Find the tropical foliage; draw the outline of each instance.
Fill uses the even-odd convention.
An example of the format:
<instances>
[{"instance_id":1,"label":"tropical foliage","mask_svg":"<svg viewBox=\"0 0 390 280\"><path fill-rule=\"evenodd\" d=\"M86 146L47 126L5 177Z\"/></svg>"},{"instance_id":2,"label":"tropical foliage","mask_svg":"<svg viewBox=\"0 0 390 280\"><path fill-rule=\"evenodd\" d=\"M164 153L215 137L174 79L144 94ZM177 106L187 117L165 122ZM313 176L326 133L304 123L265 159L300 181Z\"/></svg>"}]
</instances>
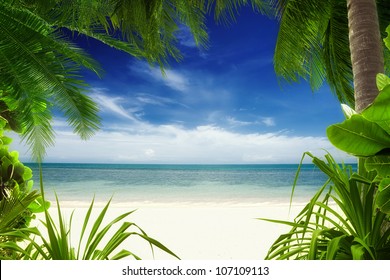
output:
<instances>
[{"instance_id":1,"label":"tropical foliage","mask_svg":"<svg viewBox=\"0 0 390 280\"><path fill-rule=\"evenodd\" d=\"M16 151L10 152L8 146L12 140L2 134L7 123L4 119L0 117L0 206L0 259L16 258L18 257L13 250L8 249L4 247L5 243L14 242L18 239L7 234L14 229L22 229L28 227L30 221L34 218L36 213L44 211L44 207L48 207L47 203L43 203L42 197L36 190L32 190L33 183L32 178L32 173L31 169L23 165L18 159L18 154Z\"/></svg>"},{"instance_id":2,"label":"tropical foliage","mask_svg":"<svg viewBox=\"0 0 390 280\"><path fill-rule=\"evenodd\" d=\"M290 226L291 230L278 238L270 248L266 259L339 260L344 259L390 259L390 228L383 230L383 226L389 221L389 215L377 209L378 197L376 190L377 183L354 172L351 166L340 165L328 154L323 161L309 153L304 154L310 157L315 165L329 178L292 222L266 219L261 219Z\"/></svg>"},{"instance_id":3,"label":"tropical foliage","mask_svg":"<svg viewBox=\"0 0 390 280\"><path fill-rule=\"evenodd\" d=\"M65 115L75 131L85 138L91 135L99 126L98 109L95 103L83 93L85 85L78 75L81 65L97 71L97 64L80 49L66 40L60 32L56 30L38 14L32 12L19 0L15 6L15 1L1 1L0 6L0 89L1 104L3 108L1 116L9 121L11 127L21 133L25 141L31 146L33 157L41 161L46 147L54 143L54 134L51 123L53 106L59 108Z\"/></svg>"},{"instance_id":4,"label":"tropical foliage","mask_svg":"<svg viewBox=\"0 0 390 280\"><path fill-rule=\"evenodd\" d=\"M33 158L39 161L44 157L46 147L54 144L54 133L52 125L53 109L62 112L74 132L86 140L100 128L97 104L86 95L87 85L83 80L80 70L86 68L101 76L101 70L97 62L84 51L72 42L73 36L84 36L125 52L137 58L145 59L151 64L159 64L162 70L171 60L180 60L181 56L178 46L179 33L190 31L197 46L207 47L206 13L214 10L217 19L228 20L240 6L248 4L246 0L218 1L166 1L158 0L142 1L98 0L94 1L84 0L69 1L61 0L5 0L0 2L0 103L1 115L8 120L11 128L20 133L27 144L31 147ZM265 12L270 8L266 1L252 1L253 8Z\"/></svg>"},{"instance_id":5,"label":"tropical foliage","mask_svg":"<svg viewBox=\"0 0 390 280\"><path fill-rule=\"evenodd\" d=\"M31 148L34 159L41 162L47 147L54 144L54 132L52 126L53 110L61 111L74 131L86 140L100 128L97 104L85 94L88 88L80 74L84 67L100 76L102 72L97 62L72 42L72 36L85 36L160 66L162 70L172 60L181 60L181 55L178 46L178 35L184 28L188 28L199 46L207 47L205 15L213 9L216 19L226 22L235 18L235 12L241 6L251 3L254 9L267 14L275 7L281 23L274 59L276 73L291 82L303 78L308 79L313 89L318 89L325 80L341 102L354 106L355 102L352 83L353 78L348 33L347 1L330 0L320 4L312 0L291 0L171 1L156 0L144 1L98 0L94 1L80 0L73 1L57 0L5 0L0 2L0 115L1 132L4 127L18 132ZM329 154L323 161L307 153L317 167L328 176L328 180L293 222L274 221L292 226L292 230L279 238L271 248L267 258L290 259L390 259L388 218L390 210L390 171L389 167L390 117L385 107L390 97L390 79L381 74L378 78L380 94L372 105L358 114L346 106L348 120L328 128L328 137L337 147L357 156L366 157L365 166L367 172L354 173L350 167L338 165ZM125 222L111 235L107 232L133 212L122 214L101 229L110 201L90 227L93 200L87 212L77 248L72 245L70 236L72 220L65 221L57 199L58 225L52 218L39 194L31 189L31 172L19 162L15 152L9 153L6 147L10 140L0 135L1 184L0 203L0 258L47 259L118 259L129 256L140 258L129 250L116 251L127 238L136 236L174 256L172 252L133 223ZM383 36L389 15L388 0L377 0L380 30ZM44 234L36 228L28 228L29 221L37 210L45 210ZM43 184L41 180L41 194L44 195Z\"/></svg>"},{"instance_id":6,"label":"tropical foliage","mask_svg":"<svg viewBox=\"0 0 390 280\"><path fill-rule=\"evenodd\" d=\"M347 0L342 1L338 0L322 1L320 5L318 1L308 0L274 0L277 16L280 20L280 25L274 57L275 72L289 82L296 82L303 78L308 80L313 90L317 90L325 81L341 103L345 103L354 108L355 104L351 58L349 34ZM385 30L389 22L390 15L389 2L385 0L376 0L381 35L385 38ZM384 54L388 59L389 51L384 48Z\"/></svg>"},{"instance_id":7,"label":"tropical foliage","mask_svg":"<svg viewBox=\"0 0 390 280\"><path fill-rule=\"evenodd\" d=\"M93 135L100 127L97 104L87 95L88 85L83 81L81 70L86 68L101 76L102 71L97 62L84 51L71 41L76 36L84 36L125 52L139 59L145 59L151 64L160 65L162 72L171 60L181 60L181 55L178 46L178 38L181 32L190 31L197 46L207 47L207 35L205 23L205 14L214 10L216 19L224 21L234 17L234 13L240 6L249 4L247 0L219 1L164 1L160 0L142 1L98 0L94 1L84 0L69 1L61 0L5 0L0 2L0 103L1 133L4 127L20 133L25 141L31 148L33 158L39 162L43 159L47 146L54 145L53 112L62 112L75 133L86 139ZM131 212L122 215L100 230L99 229L108 207L109 202L93 225L92 229L88 234L85 230L90 218L93 202L87 214L77 251L71 246L70 237L71 219L67 228L58 204L59 225L56 224L47 210L48 204L44 199L44 191L41 173L41 194L32 190L31 171L17 160L17 152L8 153L6 145L12 140L1 135L0 159L1 163L0 176L1 182L0 245L2 258L49 259L94 259L121 258L127 256L139 257L124 249L114 256L110 254L130 236L140 236L152 246L156 246L170 254L175 255L157 241L147 236L145 232L135 224L126 222L111 236L107 236L108 230L130 214ZM28 228L30 219L34 217L32 213L45 208L45 231L48 237L35 228ZM252 1L252 8L263 12L269 9L269 4L262 1ZM97 249L104 236L109 239L102 249ZM84 236L87 240L83 254L80 246ZM22 239L29 241L28 247L20 247Z\"/></svg>"},{"instance_id":8,"label":"tropical foliage","mask_svg":"<svg viewBox=\"0 0 390 280\"><path fill-rule=\"evenodd\" d=\"M287 233L280 236L270 249L266 259L390 259L390 167L390 115L388 109L388 105L390 101L390 78L383 74L377 74L377 83L379 94L372 104L358 114L346 104L342 106L347 119L342 123L331 125L327 130L328 137L332 144L344 151L362 159L357 173L352 171L352 167L337 164L331 156L327 155L325 161L318 158L309 153L304 154L312 158L313 163L324 173L328 176L328 179L293 222L264 219L270 221L291 226L291 230ZM390 45L390 37L385 39L386 45ZM297 181L296 177L294 188Z\"/></svg>"},{"instance_id":9,"label":"tropical foliage","mask_svg":"<svg viewBox=\"0 0 390 280\"><path fill-rule=\"evenodd\" d=\"M151 64L156 63L163 68L171 59L180 60L181 56L177 46L177 36L183 26L187 26L192 33L197 44L201 46L206 46L207 36L204 23L205 3L181 1L124 1L112 0L108 1L18 0L6 0L0 2L0 110L1 124L21 134L23 139L30 145L34 159L41 163L47 147L54 144L54 132L52 126L53 111L61 111L76 133L86 140L99 129L100 121L97 104L85 94L88 87L81 77L81 69L86 68L100 75L101 71L97 62L72 42L72 36L85 36L126 52L135 57L145 59ZM8 153L6 149L1 149L1 235L0 246L3 257L16 258L21 257L32 258L70 259L81 256L73 254L74 250L66 243L69 237L61 217L57 229L47 210L45 214L45 224L49 237L48 241L35 229L26 228L32 212L38 209L39 204L32 204L41 196L35 191L29 192L32 182L27 183L31 176L31 171L18 162L16 152ZM105 212L95 222L94 232L90 233L90 251L81 258L108 258L110 250L116 248L128 235L124 231L130 227L139 229L138 236L159 247L169 251L156 241L148 236L134 224L124 223L120 230L113 235L103 252L99 253L96 247L100 238L106 235L105 231L129 214L124 215L96 234ZM32 241L29 247L23 249L15 242L24 239ZM45 250L37 245L31 235L41 238ZM10 142L10 138L2 137L2 144L6 145ZM113 258L118 258L130 254L124 251ZM44 194L43 185L41 181L41 194ZM9 252L22 254L11 256ZM135 231L129 235L137 235Z\"/></svg>"},{"instance_id":10,"label":"tropical foliage","mask_svg":"<svg viewBox=\"0 0 390 280\"><path fill-rule=\"evenodd\" d=\"M348 119L342 123L333 125L328 128L327 132L329 140L338 148L351 154L361 157L365 157L365 168L369 171L375 172L376 176L374 181L378 187L378 191L376 201L380 210L386 214L390 214L390 190L389 186L390 168L389 169L390 159L389 155L390 147L390 116L388 112L388 106L390 99L390 78L382 74L378 74L378 86L381 91L374 103L359 114L354 113L351 109L347 110L353 114L347 115Z\"/></svg>"}]
</instances>

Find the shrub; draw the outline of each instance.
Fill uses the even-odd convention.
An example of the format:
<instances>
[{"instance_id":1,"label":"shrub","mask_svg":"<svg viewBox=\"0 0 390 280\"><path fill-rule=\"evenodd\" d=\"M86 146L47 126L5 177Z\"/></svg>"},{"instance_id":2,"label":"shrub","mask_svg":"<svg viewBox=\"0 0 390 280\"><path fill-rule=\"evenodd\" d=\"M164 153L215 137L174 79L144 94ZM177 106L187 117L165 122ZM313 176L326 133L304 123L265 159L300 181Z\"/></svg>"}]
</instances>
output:
<instances>
[{"instance_id":1,"label":"shrub","mask_svg":"<svg viewBox=\"0 0 390 280\"><path fill-rule=\"evenodd\" d=\"M12 139L3 135L4 129L7 124L6 120L0 117L0 259L19 258L11 248L5 249L4 244L8 242L17 242L17 238L9 236L8 233L16 229L20 229L28 227L31 220L35 217L34 213L43 212L43 205L41 196L36 190L32 190L33 183L32 178L32 173L31 169L25 166L20 162L16 151L9 152L9 145L12 141Z\"/></svg>"}]
</instances>

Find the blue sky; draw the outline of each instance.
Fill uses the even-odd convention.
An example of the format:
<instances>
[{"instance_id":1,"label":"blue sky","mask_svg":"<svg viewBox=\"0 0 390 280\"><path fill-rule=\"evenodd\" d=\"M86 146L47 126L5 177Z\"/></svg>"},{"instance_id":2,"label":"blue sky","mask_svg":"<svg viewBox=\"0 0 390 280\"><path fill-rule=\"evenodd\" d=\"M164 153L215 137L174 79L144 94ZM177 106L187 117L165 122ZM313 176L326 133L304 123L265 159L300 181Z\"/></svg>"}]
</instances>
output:
<instances>
[{"instance_id":1,"label":"blue sky","mask_svg":"<svg viewBox=\"0 0 390 280\"><path fill-rule=\"evenodd\" d=\"M289 84L277 78L273 69L273 54L278 29L277 22L244 9L235 23L229 26L214 24L213 20L208 20L209 49L198 49L186 28L181 31L179 45L184 57L180 63L172 63L163 77L159 68L151 67L145 62L91 40L78 41L102 66L106 73L100 79L92 73L85 72L85 78L91 87L88 93L99 105L103 122L102 130L94 137L86 142L73 135L61 116L56 117L54 123L57 135L55 147L48 149L46 161L53 162L150 163L298 163L304 151L310 151L321 156L324 148L336 154L339 159L345 159L344 154L336 151L326 139L325 130L328 125L344 120L339 104L326 85L314 93L305 81L295 84ZM13 147L21 151L21 158L30 158L25 146L16 142Z\"/></svg>"}]
</instances>

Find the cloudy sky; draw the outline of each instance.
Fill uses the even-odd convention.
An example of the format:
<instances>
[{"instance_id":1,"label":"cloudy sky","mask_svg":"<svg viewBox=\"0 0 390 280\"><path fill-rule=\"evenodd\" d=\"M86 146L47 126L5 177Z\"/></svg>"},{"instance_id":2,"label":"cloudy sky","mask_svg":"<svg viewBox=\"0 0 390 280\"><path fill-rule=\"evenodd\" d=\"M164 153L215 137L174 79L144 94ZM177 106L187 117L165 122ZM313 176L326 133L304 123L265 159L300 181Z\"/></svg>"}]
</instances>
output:
<instances>
[{"instance_id":1,"label":"cloudy sky","mask_svg":"<svg viewBox=\"0 0 390 280\"><path fill-rule=\"evenodd\" d=\"M344 155L336 151L326 139L325 130L328 125L343 120L340 105L326 85L314 94L305 80L297 84L288 84L277 78L273 69L273 55L278 27L276 21L243 9L236 23L230 26L215 25L212 20L208 20L209 36L209 49L197 49L187 30L183 29L180 36L179 46L184 56L183 62L171 64L164 78L159 68L154 68L142 61L91 40L78 42L101 63L105 73L101 79L90 73L85 73L85 78L91 87L88 94L100 105L103 126L100 132L86 143L72 133L61 116L55 117L56 147L48 149L46 162L144 163L298 163L304 150L320 155L324 153L323 148L336 154L337 159L345 159ZM21 159L30 159L26 148L16 140L13 147L21 151Z\"/></svg>"}]
</instances>

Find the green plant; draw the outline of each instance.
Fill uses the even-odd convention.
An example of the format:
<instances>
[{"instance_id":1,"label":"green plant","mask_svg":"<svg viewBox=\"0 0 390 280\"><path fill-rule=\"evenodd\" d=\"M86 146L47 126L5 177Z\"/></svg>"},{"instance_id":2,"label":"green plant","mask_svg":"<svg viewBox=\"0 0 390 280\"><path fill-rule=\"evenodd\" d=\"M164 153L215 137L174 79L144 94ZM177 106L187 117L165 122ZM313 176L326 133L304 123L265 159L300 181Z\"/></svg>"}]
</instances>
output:
<instances>
[{"instance_id":1,"label":"green plant","mask_svg":"<svg viewBox=\"0 0 390 280\"><path fill-rule=\"evenodd\" d=\"M363 109L366 105L356 96L358 89L353 86L354 82L366 83L365 79L370 78L370 85L375 86L375 74L383 71L383 61L382 48L379 34L385 37L385 30L389 22L389 8L387 0L376 0L362 1L340 0L322 1L320 5L317 0L272 0L276 5L278 18L280 23L274 56L275 73L290 82L297 82L302 78L308 81L313 90L318 90L325 81L340 102ZM371 95L366 101L371 102L377 93L376 89L363 92L364 96ZM365 45L363 40L368 40L372 46L364 48L359 48ZM379 26L375 25L374 15L378 15ZM385 58L389 59L389 50L384 50ZM356 63L352 63L352 57L360 58ZM349 30L353 30L354 38L349 37ZM360 32L369 32L362 36L356 36ZM361 50L367 50L366 54L362 56ZM353 72L363 73L354 77ZM359 64L364 67L358 71ZM360 26L351 26L360 22ZM369 20L362 20L366 15ZM366 59L371 60L368 65Z\"/></svg>"},{"instance_id":2,"label":"green plant","mask_svg":"<svg viewBox=\"0 0 390 280\"><path fill-rule=\"evenodd\" d=\"M8 248L3 247L4 243L18 241L7 233L16 229L22 229L28 227L31 220L35 217L34 213L43 212L45 207L48 207L48 203L44 204L42 198L37 190L32 190L33 183L32 178L32 173L31 169L25 166L20 162L16 151L9 152L9 145L12 139L3 135L4 128L9 124L6 120L0 117L0 259L16 258L20 258L15 252Z\"/></svg>"},{"instance_id":3,"label":"green plant","mask_svg":"<svg viewBox=\"0 0 390 280\"><path fill-rule=\"evenodd\" d=\"M388 109L388 105L390 101L390 78L382 74L378 74L377 79L377 83L380 93L373 103L359 114L355 113L352 109L345 107L347 119L342 123L330 126L327 130L328 137L332 144L344 151L364 159L363 163L365 168L368 172L374 172L376 175L373 182L378 187L378 193L376 198L376 202L379 209L386 214L390 214L390 183L389 179L390 175L390 113Z\"/></svg>"},{"instance_id":4,"label":"green plant","mask_svg":"<svg viewBox=\"0 0 390 280\"><path fill-rule=\"evenodd\" d=\"M280 236L272 246L266 258L275 259L390 259L390 229L389 225L390 203L390 114L386 106L390 101L390 78L380 73L377 77L377 82L380 93L373 103L359 114L347 106L343 105L344 112L347 118L343 123L331 125L327 130L328 139L340 149L361 158L358 173L353 173L351 167L339 166L330 155L326 155L326 161L321 160L309 153L305 153L321 171L327 175L329 179L311 200L296 218L294 222L267 220L292 226L291 232ZM295 181L294 188L297 181L298 176Z\"/></svg>"},{"instance_id":5,"label":"green plant","mask_svg":"<svg viewBox=\"0 0 390 280\"><path fill-rule=\"evenodd\" d=\"M346 105L342 105L346 120L341 123L332 125L327 128L327 135L331 143L338 148L359 158L358 173L353 173L351 167L337 164L329 154L325 156L326 162L309 153L305 153L303 157L310 156L314 164L329 178L293 222L277 220L261 219L291 226L290 232L282 235L275 241L266 257L268 259L390 259L390 156L390 112L387 107L390 102L390 78L383 74L377 74L376 81L379 93L374 102L358 113ZM390 36L383 40L387 47L390 48ZM293 193L299 174L299 168L293 188ZM390 26L385 30L390 34Z\"/></svg>"},{"instance_id":6,"label":"green plant","mask_svg":"<svg viewBox=\"0 0 390 280\"><path fill-rule=\"evenodd\" d=\"M390 259L390 229L383 231L381 226L388 221L388 216L376 208L375 203L377 196L375 189L376 185L374 181L354 173L351 166L339 165L329 154L325 156L325 162L309 153L305 153L304 157L309 156L317 167L328 176L328 179L299 214L293 222L278 220L260 219L291 226L291 230L287 233L282 235L274 242L265 259L308 259L312 260L357 259ZM298 170L294 188L299 174Z\"/></svg>"},{"instance_id":7,"label":"green plant","mask_svg":"<svg viewBox=\"0 0 390 280\"><path fill-rule=\"evenodd\" d=\"M45 222L42 222L46 231L41 231L36 228L27 228L8 233L16 238L22 238L29 241L27 246L23 247L19 244L9 243L6 247L18 252L23 255L23 259L64 260L118 260L129 256L138 259L142 259L132 251L125 249L118 251L119 247L125 241L131 237L139 237L144 240L151 246L152 253L154 246L173 256L178 258L175 254L162 244L149 236L137 225L131 222L124 222L119 226L120 222L135 211L132 211L122 214L103 226L103 221L110 204L111 200L107 203L95 220L91 222L91 216L94 203L93 199L84 219L80 236L77 247L73 246L71 240L73 211L68 223L64 219L59 202L57 197L57 205L58 223L56 224L49 212L45 210ZM119 225L117 229L112 228Z\"/></svg>"}]
</instances>

